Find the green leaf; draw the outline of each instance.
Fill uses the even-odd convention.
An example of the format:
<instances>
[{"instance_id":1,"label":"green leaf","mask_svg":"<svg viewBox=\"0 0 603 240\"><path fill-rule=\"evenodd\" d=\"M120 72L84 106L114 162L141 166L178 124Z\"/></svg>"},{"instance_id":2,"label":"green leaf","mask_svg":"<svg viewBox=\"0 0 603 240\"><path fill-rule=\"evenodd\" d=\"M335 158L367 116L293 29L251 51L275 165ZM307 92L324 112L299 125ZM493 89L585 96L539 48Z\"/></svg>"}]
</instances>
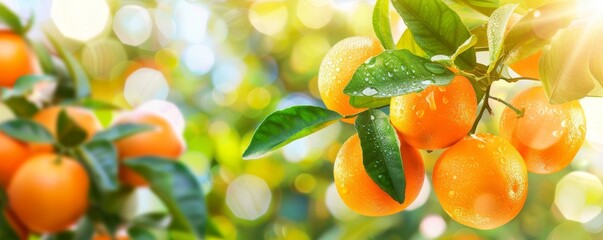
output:
<instances>
[{"instance_id":1,"label":"green leaf","mask_svg":"<svg viewBox=\"0 0 603 240\"><path fill-rule=\"evenodd\" d=\"M59 56L63 59L73 81L77 98L84 98L90 96L90 86L89 79L82 67L72 53L68 52L51 34L46 34L46 36L50 41L56 50Z\"/></svg>"},{"instance_id":2,"label":"green leaf","mask_svg":"<svg viewBox=\"0 0 603 240\"><path fill-rule=\"evenodd\" d=\"M415 55L405 49L400 50L387 50L376 56L369 59L358 68L350 81L344 90L344 93L351 96L362 96L384 98L402 95L408 93L421 91L432 84L439 85L446 85L454 78L454 73L441 65Z\"/></svg>"},{"instance_id":3,"label":"green leaf","mask_svg":"<svg viewBox=\"0 0 603 240\"><path fill-rule=\"evenodd\" d=\"M490 73L496 66L502 53L503 42L506 32L508 22L518 4L508 4L494 11L489 20L487 29L488 43L490 54L490 63L488 68L487 73Z\"/></svg>"},{"instance_id":4,"label":"green leaf","mask_svg":"<svg viewBox=\"0 0 603 240\"><path fill-rule=\"evenodd\" d=\"M211 217L208 221L206 232L206 235L209 236L220 238L224 238L223 234L221 232L215 222L211 220Z\"/></svg>"},{"instance_id":5,"label":"green leaf","mask_svg":"<svg viewBox=\"0 0 603 240\"><path fill-rule=\"evenodd\" d=\"M128 235L134 240L155 240L156 238L150 231L144 228L135 226L134 227L130 227L128 230Z\"/></svg>"},{"instance_id":6,"label":"green leaf","mask_svg":"<svg viewBox=\"0 0 603 240\"><path fill-rule=\"evenodd\" d=\"M148 131L153 129L153 126L149 125L143 124L123 123L125 124L118 124L97 133L96 133L92 139L92 141L99 140L106 140L112 142L114 142L138 133Z\"/></svg>"},{"instance_id":7,"label":"green leaf","mask_svg":"<svg viewBox=\"0 0 603 240\"><path fill-rule=\"evenodd\" d=\"M24 29L18 15L11 10L5 5L2 3L0 3L0 22L4 23L5 24L14 32L18 34L22 34Z\"/></svg>"},{"instance_id":8,"label":"green leaf","mask_svg":"<svg viewBox=\"0 0 603 240\"><path fill-rule=\"evenodd\" d=\"M499 0L464 0L471 5L479 7L490 8L497 8L499 5Z\"/></svg>"},{"instance_id":9,"label":"green leaf","mask_svg":"<svg viewBox=\"0 0 603 240\"><path fill-rule=\"evenodd\" d=\"M436 62L440 63L446 66L451 67L453 66L453 63L459 55L473 47L477 42L478 40L476 36L475 35L471 35L471 37L464 42L455 52L452 56L438 55L433 56L430 60Z\"/></svg>"},{"instance_id":10,"label":"green leaf","mask_svg":"<svg viewBox=\"0 0 603 240\"><path fill-rule=\"evenodd\" d=\"M15 231L12 228L9 222L8 223L8 219L5 218L4 210L0 211L0 239L19 239L19 237ZM0 208L3 209L5 208Z\"/></svg>"},{"instance_id":11,"label":"green leaf","mask_svg":"<svg viewBox=\"0 0 603 240\"><path fill-rule=\"evenodd\" d=\"M557 33L549 45L545 46L539 63L539 67L542 85L549 99L552 104L559 104L585 97L599 85L597 81L591 73L589 66L590 62L590 55L600 42L594 42L595 38L592 36L593 30L586 24L575 24Z\"/></svg>"},{"instance_id":12,"label":"green leaf","mask_svg":"<svg viewBox=\"0 0 603 240\"><path fill-rule=\"evenodd\" d=\"M473 30L480 26L484 25L488 20L488 16L483 14L471 7L463 3L452 0L444 0L445 3L454 11L459 15L464 24L469 30Z\"/></svg>"},{"instance_id":13,"label":"green leaf","mask_svg":"<svg viewBox=\"0 0 603 240\"><path fill-rule=\"evenodd\" d=\"M450 56L470 37L470 33L456 13L440 0L393 0L392 3L412 33L417 43L429 56L440 55L445 55ZM476 59L475 52L472 48L460 55L455 64L462 69L473 69L476 64Z\"/></svg>"},{"instance_id":14,"label":"green leaf","mask_svg":"<svg viewBox=\"0 0 603 240\"><path fill-rule=\"evenodd\" d=\"M390 123L388 115L378 110L370 109L358 115L355 123L355 127L358 133L362 150L363 164L367 173L376 184L396 201L402 204L405 200L405 195L406 181L404 173L400 148L400 143L396 131Z\"/></svg>"},{"instance_id":15,"label":"green leaf","mask_svg":"<svg viewBox=\"0 0 603 240\"><path fill-rule=\"evenodd\" d=\"M164 228L170 221L170 217L167 213L161 212L151 212L153 213L148 213L138 216L132 220L132 224L136 226L144 227L149 228Z\"/></svg>"},{"instance_id":16,"label":"green leaf","mask_svg":"<svg viewBox=\"0 0 603 240\"><path fill-rule=\"evenodd\" d=\"M373 28L376 35L385 49L394 49L395 47L392 36L389 15L389 0L377 0L374 7L373 16Z\"/></svg>"},{"instance_id":17,"label":"green leaf","mask_svg":"<svg viewBox=\"0 0 603 240\"><path fill-rule=\"evenodd\" d=\"M507 64L512 64L533 54L541 50L557 32L560 29L567 27L575 18L576 10L576 6L575 2L555 2L538 8L531 11L522 18L510 29L505 38L504 43L504 49L510 55L507 59Z\"/></svg>"},{"instance_id":18,"label":"green leaf","mask_svg":"<svg viewBox=\"0 0 603 240\"><path fill-rule=\"evenodd\" d=\"M351 96L349 101L351 105L357 108L378 108L386 106L390 104L390 98L379 98L373 97L355 96Z\"/></svg>"},{"instance_id":19,"label":"green leaf","mask_svg":"<svg viewBox=\"0 0 603 240\"><path fill-rule=\"evenodd\" d=\"M12 89L7 91L3 92L3 98L11 96L20 96L31 92L36 84L40 82L47 81L54 81L56 77L48 75L24 75L19 77L15 83Z\"/></svg>"},{"instance_id":20,"label":"green leaf","mask_svg":"<svg viewBox=\"0 0 603 240\"><path fill-rule=\"evenodd\" d=\"M396 46L396 49L407 49L412 53L415 55L422 57L427 57L427 55L420 47L416 42L412 34L409 29L406 29L400 38Z\"/></svg>"},{"instance_id":21,"label":"green leaf","mask_svg":"<svg viewBox=\"0 0 603 240\"><path fill-rule=\"evenodd\" d=\"M76 231L75 229L75 234L73 238L73 240L88 240L93 239L94 231L94 223L86 216L85 216L79 221Z\"/></svg>"},{"instance_id":22,"label":"green leaf","mask_svg":"<svg viewBox=\"0 0 603 240\"><path fill-rule=\"evenodd\" d=\"M44 44L36 42L34 42L33 44L32 42L32 47L43 71L44 73L51 74L55 73L55 67L52 61L52 60L51 56L48 50Z\"/></svg>"},{"instance_id":23,"label":"green leaf","mask_svg":"<svg viewBox=\"0 0 603 240\"><path fill-rule=\"evenodd\" d=\"M4 100L4 104L15 114L15 116L23 118L29 118L36 114L37 113L39 109L38 108L35 104L29 101L26 97L22 96L14 96Z\"/></svg>"},{"instance_id":24,"label":"green leaf","mask_svg":"<svg viewBox=\"0 0 603 240\"><path fill-rule=\"evenodd\" d=\"M140 174L149 182L151 190L159 197L169 210L172 216L172 227L174 228L193 233L199 238L203 238L206 229L207 213L205 205L203 193L200 185L197 181L195 175L182 163L177 161L156 157L141 157L125 160L124 164Z\"/></svg>"},{"instance_id":25,"label":"green leaf","mask_svg":"<svg viewBox=\"0 0 603 240\"><path fill-rule=\"evenodd\" d=\"M0 131L16 139L27 142L46 143L53 143L53 138L50 132L41 125L31 120L25 119L12 119L14 120L9 120L0 124Z\"/></svg>"},{"instance_id":26,"label":"green leaf","mask_svg":"<svg viewBox=\"0 0 603 240\"><path fill-rule=\"evenodd\" d=\"M295 106L289 108L277 111L267 116L265 120L259 125L255 132L247 149L243 154L243 159L257 159L262 157L273 150L281 147L295 140L311 134L341 119L341 115L333 111L315 106Z\"/></svg>"},{"instance_id":27,"label":"green leaf","mask_svg":"<svg viewBox=\"0 0 603 240\"><path fill-rule=\"evenodd\" d=\"M72 240L76 237L75 236L74 232L68 231L63 231L65 232L56 233L49 235L45 238L42 239L44 240Z\"/></svg>"},{"instance_id":28,"label":"green leaf","mask_svg":"<svg viewBox=\"0 0 603 240\"><path fill-rule=\"evenodd\" d=\"M104 140L97 140L86 143L78 148L78 153L80 156L94 183L100 190L105 192L117 190L118 184L118 168L117 151L115 147L111 142Z\"/></svg>"},{"instance_id":29,"label":"green leaf","mask_svg":"<svg viewBox=\"0 0 603 240\"><path fill-rule=\"evenodd\" d=\"M72 119L68 115L65 109L61 109L58 116L57 123L57 138L58 142L64 146L69 147L73 147L78 145L82 143L86 140L87 136L87 132Z\"/></svg>"},{"instance_id":30,"label":"green leaf","mask_svg":"<svg viewBox=\"0 0 603 240\"><path fill-rule=\"evenodd\" d=\"M122 108L121 107L114 105L114 104L98 100L89 98L84 98L86 99L82 99L79 103L80 106L87 108L98 110L119 110Z\"/></svg>"}]
</instances>

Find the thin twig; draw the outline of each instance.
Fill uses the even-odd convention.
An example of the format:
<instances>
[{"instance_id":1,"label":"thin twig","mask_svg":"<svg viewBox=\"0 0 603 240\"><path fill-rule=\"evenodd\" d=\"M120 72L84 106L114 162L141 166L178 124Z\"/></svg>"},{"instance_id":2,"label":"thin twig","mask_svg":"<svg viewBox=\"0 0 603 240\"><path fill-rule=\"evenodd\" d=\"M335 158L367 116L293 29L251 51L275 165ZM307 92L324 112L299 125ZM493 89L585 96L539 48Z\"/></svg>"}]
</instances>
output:
<instances>
[{"instance_id":1,"label":"thin twig","mask_svg":"<svg viewBox=\"0 0 603 240\"><path fill-rule=\"evenodd\" d=\"M523 110L521 110L517 108L511 104L499 98L491 96L489 96L489 98L497 101L505 105L511 109L516 113L518 118L523 116L524 113Z\"/></svg>"},{"instance_id":2,"label":"thin twig","mask_svg":"<svg viewBox=\"0 0 603 240\"><path fill-rule=\"evenodd\" d=\"M483 99L482 109L481 107L479 114L478 114L471 130L469 133L472 134L474 134L484 113L488 108L490 112L491 111L488 101L490 94L490 86L488 86L485 92L485 95Z\"/></svg>"}]
</instances>

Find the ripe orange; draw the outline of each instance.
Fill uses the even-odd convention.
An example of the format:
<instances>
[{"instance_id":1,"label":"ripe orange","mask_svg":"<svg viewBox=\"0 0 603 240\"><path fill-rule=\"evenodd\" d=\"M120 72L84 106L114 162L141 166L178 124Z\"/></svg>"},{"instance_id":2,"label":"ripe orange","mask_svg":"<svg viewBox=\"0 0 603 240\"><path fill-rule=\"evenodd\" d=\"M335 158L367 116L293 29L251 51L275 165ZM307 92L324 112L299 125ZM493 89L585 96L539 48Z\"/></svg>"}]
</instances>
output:
<instances>
[{"instance_id":1,"label":"ripe orange","mask_svg":"<svg viewBox=\"0 0 603 240\"><path fill-rule=\"evenodd\" d=\"M502 112L500 124L500 134L514 146L523 157L530 172L543 174L556 172L566 167L573 159L584 142L586 133L586 122L583 110L579 102L575 101L556 105L549 104L547 96L541 87L535 87L523 91L511 101L514 106L524 111L523 117L518 118L515 112L507 108Z\"/></svg>"},{"instance_id":2,"label":"ripe orange","mask_svg":"<svg viewBox=\"0 0 603 240\"><path fill-rule=\"evenodd\" d=\"M510 68L515 72L521 76L526 77L537 79L540 79L539 68L539 62L542 52L543 51L539 51L525 58L514 63L509 65Z\"/></svg>"},{"instance_id":3,"label":"ripe orange","mask_svg":"<svg viewBox=\"0 0 603 240\"><path fill-rule=\"evenodd\" d=\"M154 113L146 111L135 111L122 114L114 124L134 123L151 125L155 129L136 134L123 139L116 142L116 146L118 150L119 157L122 161L128 158L147 156L157 156L172 159L178 159L185 149L185 145L181 137L170 123L164 118ZM119 173L121 181L132 186L144 186L148 184L146 180L134 171L122 165Z\"/></svg>"},{"instance_id":4,"label":"ripe orange","mask_svg":"<svg viewBox=\"0 0 603 240\"><path fill-rule=\"evenodd\" d=\"M462 76L456 76L449 85L441 86L430 85L424 90L418 93L411 93L392 98L390 108L390 115L391 121L394 126L401 135L405 142L418 149L439 149L447 147L462 139L470 130L476 117L477 107L476 96L471 84L468 79Z\"/></svg>"},{"instance_id":5,"label":"ripe orange","mask_svg":"<svg viewBox=\"0 0 603 240\"><path fill-rule=\"evenodd\" d=\"M434 190L443 208L451 218L462 224L479 229L492 229L500 226L508 222L516 216L522 208L526 200L528 187L528 178L525 164L521 156L514 147L503 138L486 133L467 136L443 152L436 163L433 172L433 184Z\"/></svg>"},{"instance_id":6,"label":"ripe orange","mask_svg":"<svg viewBox=\"0 0 603 240\"><path fill-rule=\"evenodd\" d=\"M377 185L370 177L364 169L362 151L358 135L356 134L349 138L342 146L336 158L334 165L334 181L339 194L348 207L361 214L368 216L381 216L393 214L401 211L407 208L417 197L423 185L425 172L422 158L418 151L401 142L402 160L406 179L405 200L402 204L397 202Z\"/></svg>"},{"instance_id":7,"label":"ripe orange","mask_svg":"<svg viewBox=\"0 0 603 240\"><path fill-rule=\"evenodd\" d=\"M3 212L5 219L6 219L13 230L19 238L19 239L24 240L28 239L29 234L27 229L23 224L15 215L10 209L4 209Z\"/></svg>"},{"instance_id":8,"label":"ripe orange","mask_svg":"<svg viewBox=\"0 0 603 240\"><path fill-rule=\"evenodd\" d=\"M353 107L349 103L350 97L342 92L351 79L357 68L369 58L377 55L384 50L378 40L373 38L357 36L355 37L350 37L340 41L331 48L324 58L319 69L318 82L319 93L327 108L345 116L355 114L365 110ZM348 123L354 123L355 117L348 119L341 120Z\"/></svg>"},{"instance_id":9,"label":"ripe orange","mask_svg":"<svg viewBox=\"0 0 603 240\"><path fill-rule=\"evenodd\" d=\"M120 234L114 238L106 234L95 234L93 238L93 240L111 240L115 239L116 240L127 240L131 239L127 235L123 234L120 235Z\"/></svg>"},{"instance_id":10,"label":"ripe orange","mask_svg":"<svg viewBox=\"0 0 603 240\"><path fill-rule=\"evenodd\" d=\"M35 58L31 53L29 47L22 37L10 31L2 30L0 33L0 52L0 73L0 86L12 88L18 78L24 75L33 74L36 72L36 62Z\"/></svg>"},{"instance_id":11,"label":"ripe orange","mask_svg":"<svg viewBox=\"0 0 603 240\"><path fill-rule=\"evenodd\" d=\"M7 192L11 207L19 219L31 230L42 233L51 233L65 230L75 223L85 213L88 206L89 179L85 170L76 160L54 154L40 154L29 159L16 173L8 188Z\"/></svg>"},{"instance_id":12,"label":"ripe orange","mask_svg":"<svg viewBox=\"0 0 603 240\"><path fill-rule=\"evenodd\" d=\"M22 164L26 161L29 156L29 151L28 146L24 143L14 139L0 132L0 156L3 158L0 161L0 187L6 189L13 175Z\"/></svg>"},{"instance_id":13,"label":"ripe orange","mask_svg":"<svg viewBox=\"0 0 603 240\"><path fill-rule=\"evenodd\" d=\"M70 107L52 106L39 111L33 118L33 120L42 125L54 136L56 136L57 128L57 123L59 114L62 109L65 109L69 117L73 119L78 125L86 131L88 139L92 138L94 134L102 129L102 127L97 117L90 110L79 107ZM31 151L38 153L48 153L52 152L52 146L48 144L31 144Z\"/></svg>"}]
</instances>

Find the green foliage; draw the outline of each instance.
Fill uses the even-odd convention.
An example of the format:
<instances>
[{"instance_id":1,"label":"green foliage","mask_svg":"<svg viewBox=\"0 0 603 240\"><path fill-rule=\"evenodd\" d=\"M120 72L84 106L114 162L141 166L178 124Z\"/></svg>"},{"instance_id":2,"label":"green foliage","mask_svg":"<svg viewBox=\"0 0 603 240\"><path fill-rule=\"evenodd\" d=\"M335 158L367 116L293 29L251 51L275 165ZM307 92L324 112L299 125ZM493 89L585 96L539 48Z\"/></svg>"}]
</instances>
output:
<instances>
[{"instance_id":1,"label":"green foliage","mask_svg":"<svg viewBox=\"0 0 603 240\"><path fill-rule=\"evenodd\" d=\"M6 217L5 210L8 205L8 201L5 190L0 188L0 239L17 239L20 237L15 232L10 225L9 221Z\"/></svg>"},{"instance_id":2,"label":"green foliage","mask_svg":"<svg viewBox=\"0 0 603 240\"><path fill-rule=\"evenodd\" d=\"M90 85L88 76L80 64L72 53L67 51L56 39L49 34L45 34L50 41L56 50L58 54L63 60L68 70L74 85L75 89L75 97L80 98L87 98L90 94Z\"/></svg>"},{"instance_id":3,"label":"green foliage","mask_svg":"<svg viewBox=\"0 0 603 240\"><path fill-rule=\"evenodd\" d=\"M23 119L13 119L0 124L0 130L6 134L16 139L27 142L46 143L53 143L53 138L50 132L41 125L31 120Z\"/></svg>"},{"instance_id":4,"label":"green foliage","mask_svg":"<svg viewBox=\"0 0 603 240\"><path fill-rule=\"evenodd\" d=\"M366 171L371 178L378 186L392 197L396 202L403 203L405 199L405 192L406 184L400 150L400 143L396 131L390 123L388 115L378 110L371 109L360 114L356 119L355 126L359 136L362 149L363 164Z\"/></svg>"},{"instance_id":5,"label":"green foliage","mask_svg":"<svg viewBox=\"0 0 603 240\"><path fill-rule=\"evenodd\" d=\"M490 64L487 72L490 73L497 65L502 52L504 38L506 34L507 25L510 17L511 17L517 5L513 4L508 4L494 11L488 23L487 33L488 39L488 44L490 52Z\"/></svg>"},{"instance_id":6,"label":"green foliage","mask_svg":"<svg viewBox=\"0 0 603 240\"><path fill-rule=\"evenodd\" d=\"M442 55L450 56L470 37L470 33L461 20L458 14L456 13L440 0L393 0L392 3L412 33L417 43L429 56ZM476 64L475 52L472 48L460 55L455 64L462 69L473 69Z\"/></svg>"},{"instance_id":7,"label":"green foliage","mask_svg":"<svg viewBox=\"0 0 603 240\"><path fill-rule=\"evenodd\" d=\"M124 124L119 124L106 129L96 133L92 139L92 141L99 140L104 140L113 142L133 135L153 129L153 127L149 125L142 124L126 123L122 123Z\"/></svg>"},{"instance_id":8,"label":"green foliage","mask_svg":"<svg viewBox=\"0 0 603 240\"><path fill-rule=\"evenodd\" d=\"M389 16L389 0L377 0L373 13L373 28L377 36L381 42L385 49L394 49L395 47L391 31Z\"/></svg>"},{"instance_id":9,"label":"green foliage","mask_svg":"<svg viewBox=\"0 0 603 240\"><path fill-rule=\"evenodd\" d=\"M106 192L117 190L118 184L118 180L117 176L118 172L117 151L113 144L106 140L97 140L86 143L78 148L78 153L90 175L92 180L92 183L96 185L99 190Z\"/></svg>"},{"instance_id":10,"label":"green foliage","mask_svg":"<svg viewBox=\"0 0 603 240\"><path fill-rule=\"evenodd\" d=\"M27 29L21 22L18 15L11 11L7 6L2 3L0 3L0 22L4 23L5 24L13 31L18 34L25 34L27 30Z\"/></svg>"},{"instance_id":11,"label":"green foliage","mask_svg":"<svg viewBox=\"0 0 603 240\"><path fill-rule=\"evenodd\" d=\"M265 156L268 152L281 147L297 139L304 137L321 129L342 118L338 113L318 107L312 106L296 106L274 112L268 116L258 127L253 136L249 146L243 154L243 159L256 159Z\"/></svg>"},{"instance_id":12,"label":"green foliage","mask_svg":"<svg viewBox=\"0 0 603 240\"><path fill-rule=\"evenodd\" d=\"M75 122L72 118L68 116L66 109L61 109L58 116L56 130L57 128L57 139L59 143L63 146L68 147L73 147L78 145L84 142L87 138L87 134L85 130Z\"/></svg>"},{"instance_id":13,"label":"green foliage","mask_svg":"<svg viewBox=\"0 0 603 240\"><path fill-rule=\"evenodd\" d=\"M443 66L439 64L415 55L405 49L400 50L388 50L368 60L357 69L353 77L344 90L344 93L351 96L359 96L380 98L384 98L402 95L408 93L421 91L431 84L440 85L446 85L453 79L454 74Z\"/></svg>"},{"instance_id":14,"label":"green foliage","mask_svg":"<svg viewBox=\"0 0 603 240\"><path fill-rule=\"evenodd\" d=\"M139 173L149 182L151 190L158 196L170 211L172 218L171 226L170 228L195 234L199 238L203 238L205 232L207 212L201 187L197 181L194 174L182 163L168 159L156 157L140 157L140 158L125 159L124 164Z\"/></svg>"}]
</instances>

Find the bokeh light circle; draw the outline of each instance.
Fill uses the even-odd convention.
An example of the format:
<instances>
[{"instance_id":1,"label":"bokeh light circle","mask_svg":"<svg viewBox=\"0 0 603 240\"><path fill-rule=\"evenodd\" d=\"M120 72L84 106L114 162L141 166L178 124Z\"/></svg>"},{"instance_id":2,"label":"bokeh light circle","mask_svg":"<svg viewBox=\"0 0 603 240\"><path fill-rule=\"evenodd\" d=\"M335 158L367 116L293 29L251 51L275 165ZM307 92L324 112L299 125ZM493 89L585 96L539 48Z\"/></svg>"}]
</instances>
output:
<instances>
[{"instance_id":1,"label":"bokeh light circle","mask_svg":"<svg viewBox=\"0 0 603 240\"><path fill-rule=\"evenodd\" d=\"M444 220L440 215L432 214L433 215L428 215L424 218L423 219L420 224L420 231L423 236L429 239L433 239L437 238L442 235L445 231L447 227L447 226Z\"/></svg>"},{"instance_id":2,"label":"bokeh light circle","mask_svg":"<svg viewBox=\"0 0 603 240\"><path fill-rule=\"evenodd\" d=\"M346 221L351 220L358 215L351 210L343 201L339 195L336 188L334 182L327 187L325 201L326 206L328 210L335 218Z\"/></svg>"},{"instance_id":3,"label":"bokeh light circle","mask_svg":"<svg viewBox=\"0 0 603 240\"><path fill-rule=\"evenodd\" d=\"M564 176L557 184L555 194L555 204L566 219L584 223L591 220L601 213L601 208L600 204L603 199L603 185L599 179L596 176L586 172L575 171Z\"/></svg>"},{"instance_id":4,"label":"bokeh light circle","mask_svg":"<svg viewBox=\"0 0 603 240\"><path fill-rule=\"evenodd\" d=\"M135 5L126 5L119 9L116 14L114 20L113 28L116 35L123 43L128 45L137 46L143 43L151 36L152 30L152 20L150 14L145 8Z\"/></svg>"},{"instance_id":5,"label":"bokeh light circle","mask_svg":"<svg viewBox=\"0 0 603 240\"><path fill-rule=\"evenodd\" d=\"M143 111L152 112L160 115L167 119L177 132L180 136L184 131L186 123L185 119L182 113L176 104L163 100L159 100L155 99L146 102L138 107L136 110L139 111Z\"/></svg>"},{"instance_id":6,"label":"bokeh light circle","mask_svg":"<svg viewBox=\"0 0 603 240\"><path fill-rule=\"evenodd\" d=\"M229 208L236 217L247 220L255 220L266 214L270 206L272 195L267 183L262 179L253 175L245 174L238 177L229 184L226 194L226 203Z\"/></svg>"},{"instance_id":7,"label":"bokeh light circle","mask_svg":"<svg viewBox=\"0 0 603 240\"><path fill-rule=\"evenodd\" d=\"M87 73L93 78L98 78L107 79L115 66L127 60L127 56L124 46L117 41L110 39L104 39L89 43L84 48L82 52L82 64Z\"/></svg>"},{"instance_id":8,"label":"bokeh light circle","mask_svg":"<svg viewBox=\"0 0 603 240\"><path fill-rule=\"evenodd\" d=\"M196 44L188 46L183 52L182 56L185 66L194 74L199 75L203 75L207 73L211 70L214 65L215 61L215 57L213 51L208 47L204 45L200 44Z\"/></svg>"},{"instance_id":9,"label":"bokeh light circle","mask_svg":"<svg viewBox=\"0 0 603 240\"><path fill-rule=\"evenodd\" d=\"M253 3L250 7L248 16L251 23L258 31L267 35L276 35L282 31L285 27L287 23L289 13L285 1L275 0L258 0Z\"/></svg>"},{"instance_id":10,"label":"bokeh light circle","mask_svg":"<svg viewBox=\"0 0 603 240\"><path fill-rule=\"evenodd\" d=\"M140 68L134 72L126 79L124 91L124 96L129 104L132 106L137 106L147 101L155 99L164 100L166 99L169 91L169 87L164 75L160 71L149 68Z\"/></svg>"},{"instance_id":11,"label":"bokeh light circle","mask_svg":"<svg viewBox=\"0 0 603 240\"><path fill-rule=\"evenodd\" d=\"M417 209L421 207L426 203L429 198L431 191L431 185L428 179L428 178L427 174L424 179L424 182L420 191L416 199L405 209L409 211Z\"/></svg>"},{"instance_id":12,"label":"bokeh light circle","mask_svg":"<svg viewBox=\"0 0 603 240\"><path fill-rule=\"evenodd\" d=\"M51 18L61 33L65 36L72 39L80 41L87 41L99 35L104 29L109 19L110 13L108 3L104 0L54 0L51 7Z\"/></svg>"}]
</instances>

